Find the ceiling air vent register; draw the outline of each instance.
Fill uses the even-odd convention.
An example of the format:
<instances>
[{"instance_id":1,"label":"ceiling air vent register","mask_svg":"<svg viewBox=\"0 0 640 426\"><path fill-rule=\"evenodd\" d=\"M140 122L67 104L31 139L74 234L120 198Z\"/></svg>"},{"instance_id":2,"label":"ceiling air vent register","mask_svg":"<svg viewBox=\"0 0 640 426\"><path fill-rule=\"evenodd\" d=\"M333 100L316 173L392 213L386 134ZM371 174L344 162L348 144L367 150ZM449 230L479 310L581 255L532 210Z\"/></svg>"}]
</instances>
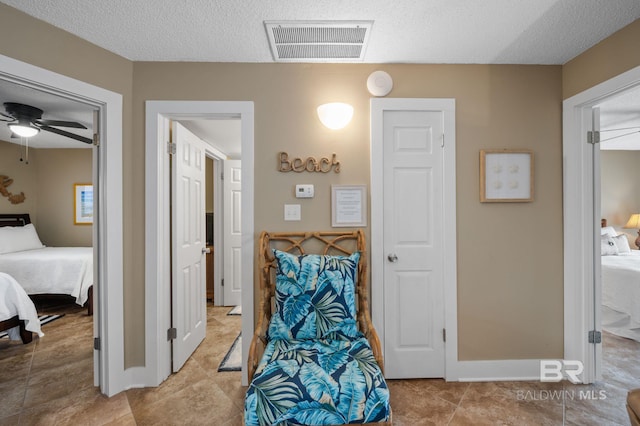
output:
<instances>
[{"instance_id":1,"label":"ceiling air vent register","mask_svg":"<svg viewBox=\"0 0 640 426\"><path fill-rule=\"evenodd\" d=\"M354 62L363 61L373 21L265 21L265 26L275 62Z\"/></svg>"}]
</instances>

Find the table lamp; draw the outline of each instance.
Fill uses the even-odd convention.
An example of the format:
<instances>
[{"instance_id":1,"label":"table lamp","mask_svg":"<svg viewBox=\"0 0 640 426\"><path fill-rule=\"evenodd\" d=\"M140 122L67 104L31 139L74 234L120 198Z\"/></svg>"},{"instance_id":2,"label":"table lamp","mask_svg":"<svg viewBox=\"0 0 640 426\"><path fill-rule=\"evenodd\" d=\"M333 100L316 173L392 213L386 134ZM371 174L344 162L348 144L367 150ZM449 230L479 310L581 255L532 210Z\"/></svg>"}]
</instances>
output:
<instances>
[{"instance_id":1,"label":"table lamp","mask_svg":"<svg viewBox=\"0 0 640 426\"><path fill-rule=\"evenodd\" d=\"M635 245L640 249L640 213L635 213L637 214L632 214L630 218L624 227L625 228L638 229L638 237L635 241Z\"/></svg>"}]
</instances>

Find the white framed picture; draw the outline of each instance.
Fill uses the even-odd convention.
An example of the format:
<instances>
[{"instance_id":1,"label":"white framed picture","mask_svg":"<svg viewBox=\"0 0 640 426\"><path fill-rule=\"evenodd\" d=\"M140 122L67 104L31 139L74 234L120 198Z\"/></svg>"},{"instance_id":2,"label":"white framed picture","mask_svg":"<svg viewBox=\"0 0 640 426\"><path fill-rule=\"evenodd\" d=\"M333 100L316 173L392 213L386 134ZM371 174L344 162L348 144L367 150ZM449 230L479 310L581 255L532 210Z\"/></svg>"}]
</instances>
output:
<instances>
[{"instance_id":1,"label":"white framed picture","mask_svg":"<svg viewBox=\"0 0 640 426\"><path fill-rule=\"evenodd\" d=\"M503 149L499 150L480 150L480 202L531 202L534 198L534 156L532 151L528 150Z\"/></svg>"},{"instance_id":2,"label":"white framed picture","mask_svg":"<svg viewBox=\"0 0 640 426\"><path fill-rule=\"evenodd\" d=\"M74 225L89 225L93 224L93 184L74 184Z\"/></svg>"},{"instance_id":3,"label":"white framed picture","mask_svg":"<svg viewBox=\"0 0 640 426\"><path fill-rule=\"evenodd\" d=\"M363 227L367 225L367 210L366 185L332 185L331 188L332 193L331 197L332 203L332 227Z\"/></svg>"}]
</instances>

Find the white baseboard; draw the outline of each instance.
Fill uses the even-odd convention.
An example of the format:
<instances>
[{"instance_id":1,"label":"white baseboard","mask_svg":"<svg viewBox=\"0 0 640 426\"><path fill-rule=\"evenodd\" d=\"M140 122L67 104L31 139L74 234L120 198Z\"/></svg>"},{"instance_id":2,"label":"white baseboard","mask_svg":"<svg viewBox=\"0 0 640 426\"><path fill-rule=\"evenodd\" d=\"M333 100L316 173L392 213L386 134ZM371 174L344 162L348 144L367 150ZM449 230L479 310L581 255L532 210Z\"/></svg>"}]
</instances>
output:
<instances>
[{"instance_id":1,"label":"white baseboard","mask_svg":"<svg viewBox=\"0 0 640 426\"><path fill-rule=\"evenodd\" d=\"M458 361L457 366L459 381L463 382L500 381L540 381L540 359L528 359L526 360L502 360L480 361Z\"/></svg>"}]
</instances>

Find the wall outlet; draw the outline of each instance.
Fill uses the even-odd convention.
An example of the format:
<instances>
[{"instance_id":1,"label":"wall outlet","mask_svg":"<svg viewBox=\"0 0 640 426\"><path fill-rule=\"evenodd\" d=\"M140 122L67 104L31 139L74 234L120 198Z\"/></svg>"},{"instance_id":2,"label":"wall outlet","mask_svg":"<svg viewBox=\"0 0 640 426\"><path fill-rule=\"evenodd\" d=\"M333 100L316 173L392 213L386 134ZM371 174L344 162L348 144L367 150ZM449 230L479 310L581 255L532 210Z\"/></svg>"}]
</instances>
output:
<instances>
[{"instance_id":1,"label":"wall outlet","mask_svg":"<svg viewBox=\"0 0 640 426\"><path fill-rule=\"evenodd\" d=\"M284 220L287 221L300 221L301 219L301 206L298 204L285 204L284 207Z\"/></svg>"}]
</instances>

